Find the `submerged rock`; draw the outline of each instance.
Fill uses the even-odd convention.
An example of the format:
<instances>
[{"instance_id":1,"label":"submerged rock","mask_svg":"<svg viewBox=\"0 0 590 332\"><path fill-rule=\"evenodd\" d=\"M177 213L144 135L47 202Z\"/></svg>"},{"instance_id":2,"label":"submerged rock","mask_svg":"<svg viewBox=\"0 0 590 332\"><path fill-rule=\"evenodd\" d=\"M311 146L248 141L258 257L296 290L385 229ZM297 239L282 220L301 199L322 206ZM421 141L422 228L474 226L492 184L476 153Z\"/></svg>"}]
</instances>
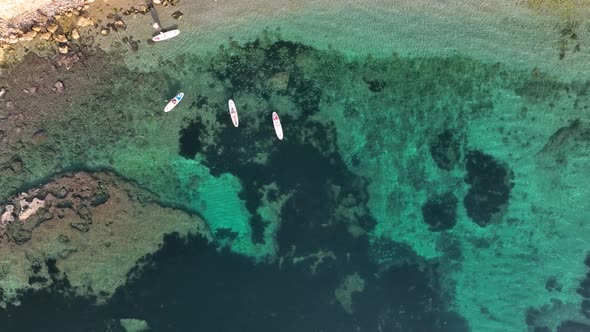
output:
<instances>
[{"instance_id":1,"label":"submerged rock","mask_svg":"<svg viewBox=\"0 0 590 332\"><path fill-rule=\"evenodd\" d=\"M446 130L440 134L430 143L430 153L439 168L448 171L452 170L458 162L460 157L460 145L452 130Z\"/></svg>"},{"instance_id":2,"label":"submerged rock","mask_svg":"<svg viewBox=\"0 0 590 332\"><path fill-rule=\"evenodd\" d=\"M345 277L338 288L334 292L336 299L347 313L351 315L353 314L353 294L361 292L365 289L365 281L358 273L354 273Z\"/></svg>"},{"instance_id":3,"label":"submerged rock","mask_svg":"<svg viewBox=\"0 0 590 332\"><path fill-rule=\"evenodd\" d=\"M64 85L61 81L57 81L53 86L53 91L59 93L63 93L65 91L65 87Z\"/></svg>"},{"instance_id":4,"label":"submerged rock","mask_svg":"<svg viewBox=\"0 0 590 332\"><path fill-rule=\"evenodd\" d=\"M59 53L63 54L67 54L69 50L67 45L60 45L58 48Z\"/></svg>"},{"instance_id":5,"label":"submerged rock","mask_svg":"<svg viewBox=\"0 0 590 332\"><path fill-rule=\"evenodd\" d=\"M60 43L67 43L68 41L68 40L64 34L59 34L54 37L56 41L58 41Z\"/></svg>"},{"instance_id":6,"label":"submerged rock","mask_svg":"<svg viewBox=\"0 0 590 332\"><path fill-rule=\"evenodd\" d=\"M120 319L120 322L126 332L138 332L149 331L149 327L146 321L137 319Z\"/></svg>"},{"instance_id":7,"label":"submerged rock","mask_svg":"<svg viewBox=\"0 0 590 332\"><path fill-rule=\"evenodd\" d=\"M59 26L56 24L49 24L51 25L47 26L47 31L52 32L50 33L54 33L58 30Z\"/></svg>"},{"instance_id":8,"label":"submerged rock","mask_svg":"<svg viewBox=\"0 0 590 332\"><path fill-rule=\"evenodd\" d=\"M75 30L72 30L71 34L71 38L75 40L77 40L80 38L79 31L77 29L73 29Z\"/></svg>"},{"instance_id":9,"label":"submerged rock","mask_svg":"<svg viewBox=\"0 0 590 332\"><path fill-rule=\"evenodd\" d=\"M458 200L452 193L448 192L446 193L429 198L425 204L422 207L423 221L429 225L429 230L434 232L451 229L456 223L456 212Z\"/></svg>"},{"instance_id":10,"label":"submerged rock","mask_svg":"<svg viewBox=\"0 0 590 332\"><path fill-rule=\"evenodd\" d=\"M204 222L196 217L177 209L163 208L157 204L157 197L132 183L127 182L107 173L80 173L71 173L52 179L49 183L12 198L13 204L4 206L2 217L5 226L0 225L0 252L9 253L2 257L10 262L10 269L6 269L5 278L0 278L0 288L4 291L2 301L13 302L21 291L44 288L52 284L32 281L50 277L38 268L31 270L31 259L44 258L36 265L43 266L43 260L52 260L51 270L68 280L68 290L77 295L94 297L98 301L105 300L114 293L116 288L124 284L130 271L144 255L155 252L163 242L163 235L177 232L183 236L189 234L202 234L209 238ZM33 212L34 202L44 196L44 206ZM30 214L25 222L15 217L19 215ZM134 195L139 195L144 199L140 202ZM0 263L0 273L4 266ZM161 222L166 220L175 222Z\"/></svg>"},{"instance_id":11,"label":"submerged rock","mask_svg":"<svg viewBox=\"0 0 590 332\"><path fill-rule=\"evenodd\" d=\"M113 25L116 29L126 29L126 25L123 20L119 19L116 19Z\"/></svg>"},{"instance_id":12,"label":"submerged rock","mask_svg":"<svg viewBox=\"0 0 590 332\"><path fill-rule=\"evenodd\" d=\"M93 19L88 16L85 15L78 18L77 25L80 27L82 27L94 25L94 23Z\"/></svg>"},{"instance_id":13,"label":"submerged rock","mask_svg":"<svg viewBox=\"0 0 590 332\"><path fill-rule=\"evenodd\" d=\"M173 13L172 16L175 19L181 19L183 17L183 13L181 11L177 11Z\"/></svg>"},{"instance_id":14,"label":"submerged rock","mask_svg":"<svg viewBox=\"0 0 590 332\"><path fill-rule=\"evenodd\" d=\"M513 174L509 167L501 163L496 160L491 156L477 150L468 152L466 159L466 164L467 176L465 180L470 186L467 194L464 199L464 204L468 216L480 226L484 227L501 217L501 214L507 206L510 197L510 193L513 186Z\"/></svg>"}]
</instances>

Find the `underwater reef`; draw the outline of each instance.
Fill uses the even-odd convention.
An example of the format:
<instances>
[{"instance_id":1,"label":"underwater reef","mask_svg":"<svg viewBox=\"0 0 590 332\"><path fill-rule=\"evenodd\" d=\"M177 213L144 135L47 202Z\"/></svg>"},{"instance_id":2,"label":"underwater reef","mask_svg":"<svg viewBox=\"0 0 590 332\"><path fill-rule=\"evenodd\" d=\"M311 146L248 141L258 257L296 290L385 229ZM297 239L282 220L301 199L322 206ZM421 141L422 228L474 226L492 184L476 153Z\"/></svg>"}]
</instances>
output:
<instances>
[{"instance_id":1,"label":"underwater reef","mask_svg":"<svg viewBox=\"0 0 590 332\"><path fill-rule=\"evenodd\" d=\"M157 331L190 329L195 316L210 330L229 331L241 328L350 330L354 329L400 331L460 331L493 325L493 331L550 326L538 317L563 313L560 308L585 308L582 266L568 275L560 272L564 262L584 261L580 253L588 250L582 242L560 247L558 240L576 232L581 221L572 211L584 209L584 189L577 185L586 165L583 149L588 146L587 123L579 114L589 107L587 82L563 83L535 72L522 72L460 56L438 57L348 57L336 51L319 50L266 32L246 43L229 42L210 55L181 54L161 61L159 69L148 73L127 68L118 56L94 50L81 55L69 70L55 62L32 55L0 82L8 91L0 101L0 179L3 225L0 243L23 263L7 271L1 284L8 314L0 314L0 321L14 327L39 298L51 298L58 313L72 298L80 302L78 309L92 330L122 330L122 319L140 319ZM182 90L186 97L172 113L162 113L161 104ZM568 312L550 327L573 328L581 314ZM227 113L227 99L234 99L240 115L240 128L234 128ZM286 139L278 141L272 129L271 112L280 114ZM77 271L75 267L95 256L93 249L107 257L92 269ZM583 193L566 199L560 190L571 187ZM242 312L229 320L219 313ZM56 313L52 324L68 319ZM16 91L35 91L20 99ZM544 270L535 268L539 262L547 262ZM516 307L505 308L509 299Z\"/></svg>"}]
</instances>

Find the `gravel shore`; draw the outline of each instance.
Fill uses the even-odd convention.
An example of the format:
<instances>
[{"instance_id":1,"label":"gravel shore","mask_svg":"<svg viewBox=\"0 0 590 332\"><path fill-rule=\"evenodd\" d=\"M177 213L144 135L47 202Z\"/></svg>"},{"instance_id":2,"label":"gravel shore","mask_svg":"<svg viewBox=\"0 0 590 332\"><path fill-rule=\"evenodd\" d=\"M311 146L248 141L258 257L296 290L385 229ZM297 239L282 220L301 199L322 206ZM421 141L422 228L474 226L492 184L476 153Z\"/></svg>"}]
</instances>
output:
<instances>
[{"instance_id":1,"label":"gravel shore","mask_svg":"<svg viewBox=\"0 0 590 332\"><path fill-rule=\"evenodd\" d=\"M22 34L30 31L33 26L38 25L44 25L53 20L54 16L63 13L70 11L74 9L79 10L83 10L84 0L43 0L31 2L17 2L4 0L0 0L0 42L14 42L15 39L22 38Z\"/></svg>"}]
</instances>

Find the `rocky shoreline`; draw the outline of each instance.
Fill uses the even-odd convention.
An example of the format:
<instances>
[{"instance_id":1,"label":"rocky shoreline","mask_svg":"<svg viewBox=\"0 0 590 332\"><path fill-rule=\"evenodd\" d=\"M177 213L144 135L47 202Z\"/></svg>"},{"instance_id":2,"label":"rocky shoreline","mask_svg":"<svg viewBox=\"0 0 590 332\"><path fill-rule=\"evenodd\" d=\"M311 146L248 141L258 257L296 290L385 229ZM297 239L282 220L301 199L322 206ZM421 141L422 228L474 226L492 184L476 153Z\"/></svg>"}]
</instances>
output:
<instances>
[{"instance_id":1,"label":"rocky shoreline","mask_svg":"<svg viewBox=\"0 0 590 332\"><path fill-rule=\"evenodd\" d=\"M89 8L89 0L87 4L82 0L60 0L47 3L40 2L32 7L22 8L26 10L21 13L14 13L10 17L0 18L0 43L15 44L19 42L32 41L37 35L44 37L46 32L52 33L56 31L52 27L59 18L63 15L69 17L77 13L79 15L85 10ZM16 8L11 11L16 11Z\"/></svg>"},{"instance_id":2,"label":"rocky shoreline","mask_svg":"<svg viewBox=\"0 0 590 332\"><path fill-rule=\"evenodd\" d=\"M0 17L0 67L11 67L22 60L25 54L32 51L42 56L47 57L58 55L69 55L75 53L84 46L94 45L96 36L107 36L114 32L118 32L127 28L124 17L132 15L144 15L149 13L153 3L149 5L142 1L134 1L122 3L118 1L102 2L96 2L92 0L60 0L47 3L40 2L36 7L26 8L25 12L13 14L10 18ZM139 44L126 36L124 41L132 51L137 50ZM155 1L154 3L163 6L175 6L179 0L167 0L163 1ZM175 12L173 18L178 19L182 17L182 12Z\"/></svg>"},{"instance_id":3,"label":"rocky shoreline","mask_svg":"<svg viewBox=\"0 0 590 332\"><path fill-rule=\"evenodd\" d=\"M106 300L114 293L116 288L124 284L130 271L144 255L157 251L163 240L165 234L177 233L183 236L190 234L201 234L207 237L208 231L204 221L195 216L180 210L163 207L159 204L157 196L114 174L106 172L87 172L81 171L57 175L44 184L32 188L13 197L0 206L0 252L8 253L0 264L0 287L3 291L0 301L0 307L17 301L18 294L30 289L42 289L50 286L53 281L51 274L57 269L63 279L67 279L77 294L96 296L99 302Z\"/></svg>"},{"instance_id":4,"label":"rocky shoreline","mask_svg":"<svg viewBox=\"0 0 590 332\"><path fill-rule=\"evenodd\" d=\"M0 307L19 303L17 298L26 292L51 287L55 278L54 271L59 271L59 278L67 279L76 295L96 296L99 302L108 299L115 289L125 282L127 274L144 255L155 252L162 243L164 234L207 234L206 227L201 219L185 211L164 206L150 191L115 174L102 172L86 171L69 163L61 163L60 170L44 163L33 170L35 150L42 153L42 160L51 163L59 162L62 153L68 153L60 144L72 146L67 137L68 127L82 131L87 124L79 119L86 116L63 111L75 103L81 105L81 112L98 97L87 95L89 91L100 91L118 75L127 76L118 52L106 53L96 47L98 40L113 32L126 29L126 17L142 13L141 8L129 7L113 9L101 1L95 5L85 4L28 26L28 31L21 30L15 43L0 42L0 181L4 190L0 193L0 250L6 258L0 264ZM27 32L32 40L18 40ZM95 128L101 121L88 120ZM100 132L113 132L112 128Z\"/></svg>"}]
</instances>

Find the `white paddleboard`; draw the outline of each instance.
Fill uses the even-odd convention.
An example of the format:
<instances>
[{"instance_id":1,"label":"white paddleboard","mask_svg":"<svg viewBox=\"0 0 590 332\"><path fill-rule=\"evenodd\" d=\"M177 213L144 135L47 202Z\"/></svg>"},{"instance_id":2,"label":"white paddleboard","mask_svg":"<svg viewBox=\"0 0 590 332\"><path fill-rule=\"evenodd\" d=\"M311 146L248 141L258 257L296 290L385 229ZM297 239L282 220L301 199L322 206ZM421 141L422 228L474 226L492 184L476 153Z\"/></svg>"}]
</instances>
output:
<instances>
[{"instance_id":1,"label":"white paddleboard","mask_svg":"<svg viewBox=\"0 0 590 332\"><path fill-rule=\"evenodd\" d=\"M238 127L239 123L238 114L234 101L230 99L228 102L228 105L231 118L232 121L234 126L237 127Z\"/></svg>"},{"instance_id":2,"label":"white paddleboard","mask_svg":"<svg viewBox=\"0 0 590 332\"><path fill-rule=\"evenodd\" d=\"M170 100L164 109L164 112L168 112L172 110L173 108L177 106L179 102L183 99L184 95L184 93L180 93Z\"/></svg>"},{"instance_id":3,"label":"white paddleboard","mask_svg":"<svg viewBox=\"0 0 590 332\"><path fill-rule=\"evenodd\" d=\"M283 139L283 132L280 120L278 114L275 112L273 112L272 115L273 123L276 134L280 141L281 140Z\"/></svg>"},{"instance_id":4,"label":"white paddleboard","mask_svg":"<svg viewBox=\"0 0 590 332\"><path fill-rule=\"evenodd\" d=\"M180 30L176 29L174 30L167 31L165 32L161 32L157 35L152 38L152 40L156 42L165 40L170 39L176 36L180 33Z\"/></svg>"}]
</instances>

